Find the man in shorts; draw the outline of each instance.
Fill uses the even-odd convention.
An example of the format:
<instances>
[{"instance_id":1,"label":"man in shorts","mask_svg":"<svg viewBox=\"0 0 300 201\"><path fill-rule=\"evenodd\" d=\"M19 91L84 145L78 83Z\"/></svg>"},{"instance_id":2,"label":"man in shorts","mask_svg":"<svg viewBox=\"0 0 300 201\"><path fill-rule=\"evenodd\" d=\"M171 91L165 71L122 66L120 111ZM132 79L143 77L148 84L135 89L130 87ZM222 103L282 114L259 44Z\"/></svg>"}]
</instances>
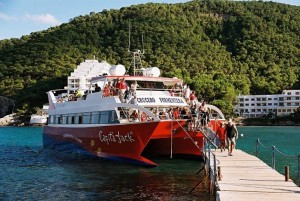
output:
<instances>
[{"instance_id":1,"label":"man in shorts","mask_svg":"<svg viewBox=\"0 0 300 201\"><path fill-rule=\"evenodd\" d=\"M238 138L238 131L235 125L230 118L229 120L225 130L225 133L227 137L228 153L229 156L232 156L232 152L236 145L236 141Z\"/></svg>"}]
</instances>

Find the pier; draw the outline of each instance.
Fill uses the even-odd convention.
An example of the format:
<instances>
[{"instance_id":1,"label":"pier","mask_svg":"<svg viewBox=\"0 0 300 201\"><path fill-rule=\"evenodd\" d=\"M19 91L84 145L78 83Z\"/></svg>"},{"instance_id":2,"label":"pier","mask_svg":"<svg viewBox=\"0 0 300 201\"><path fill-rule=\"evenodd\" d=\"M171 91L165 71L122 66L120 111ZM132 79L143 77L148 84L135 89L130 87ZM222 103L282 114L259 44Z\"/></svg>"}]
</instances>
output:
<instances>
[{"instance_id":1,"label":"pier","mask_svg":"<svg viewBox=\"0 0 300 201\"><path fill-rule=\"evenodd\" d=\"M209 171L212 192L213 190L216 195L216 201L233 201L264 200L281 201L285 200L292 201L300 201L300 188L291 180L285 181L285 175L280 174L255 156L248 154L240 150L234 150L233 156L228 156L226 151L222 153L219 149L213 150L207 150L204 155L206 156L207 171Z\"/></svg>"}]
</instances>

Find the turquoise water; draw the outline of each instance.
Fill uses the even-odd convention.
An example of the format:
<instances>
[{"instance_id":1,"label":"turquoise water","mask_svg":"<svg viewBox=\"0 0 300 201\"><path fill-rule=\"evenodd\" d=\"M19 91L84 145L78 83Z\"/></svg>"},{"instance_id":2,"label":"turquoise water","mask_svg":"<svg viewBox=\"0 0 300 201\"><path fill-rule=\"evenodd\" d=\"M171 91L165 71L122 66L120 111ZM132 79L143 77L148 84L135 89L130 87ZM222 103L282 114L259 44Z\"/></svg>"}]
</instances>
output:
<instances>
[{"instance_id":1,"label":"turquoise water","mask_svg":"<svg viewBox=\"0 0 300 201\"><path fill-rule=\"evenodd\" d=\"M203 172L199 175L194 174L199 170L201 165L199 161L163 158L153 160L160 165L156 168L142 168L135 166L116 163L108 161L87 159L77 156L65 155L59 152L51 152L42 148L42 127L0 127L0 200L214 200L213 196L210 196L206 189L207 186L201 185L191 194L189 192L194 186L204 178ZM259 138L262 144L268 147L275 145L278 150L288 155L300 155L300 127L239 127L239 133L245 135L239 139L236 147L249 153L254 153L256 139ZM290 165L290 176L297 182L298 166L297 157L285 157L280 154L276 153L276 170L284 174L284 165ZM271 162L272 154L271 149L266 149L260 146L259 149L259 157L271 166Z\"/></svg>"},{"instance_id":2,"label":"turquoise water","mask_svg":"<svg viewBox=\"0 0 300 201\"><path fill-rule=\"evenodd\" d=\"M195 173L200 169L201 165L200 161L192 160L162 158L153 160L160 165L155 168L144 168L95 159L88 159L77 156L64 155L63 153L46 150L42 148L42 128L38 127L0 127L0 200L106 200L214 200L213 196L209 195L205 187L201 185L194 191L190 194L189 191L200 181L204 178L204 173L196 175Z\"/></svg>"},{"instance_id":3,"label":"turquoise water","mask_svg":"<svg viewBox=\"0 0 300 201\"><path fill-rule=\"evenodd\" d=\"M281 152L275 151L275 169L279 172L284 175L285 170L285 166L289 166L290 176L295 183L299 185L298 172L298 157L300 154L300 127L277 127L275 126L271 127L239 127L238 129L240 134L243 134L243 137L240 136L237 143L237 148L242 150L248 153L255 155L255 149L256 141L258 138L263 146L259 145L258 153L258 157L270 166L272 166L272 146L276 146L274 147Z\"/></svg>"}]
</instances>

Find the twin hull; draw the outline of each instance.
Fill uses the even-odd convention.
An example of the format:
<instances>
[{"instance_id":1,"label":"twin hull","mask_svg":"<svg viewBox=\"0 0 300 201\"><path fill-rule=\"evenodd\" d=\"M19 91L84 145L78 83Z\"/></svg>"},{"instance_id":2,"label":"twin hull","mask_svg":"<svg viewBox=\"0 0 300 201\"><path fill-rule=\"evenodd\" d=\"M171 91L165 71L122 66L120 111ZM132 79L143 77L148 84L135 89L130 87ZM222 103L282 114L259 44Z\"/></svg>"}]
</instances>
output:
<instances>
[{"instance_id":1,"label":"twin hull","mask_svg":"<svg viewBox=\"0 0 300 201\"><path fill-rule=\"evenodd\" d=\"M83 151L94 156L115 160L118 160L144 166L157 166L155 163L142 156L144 150L152 154L161 154L165 155L170 154L186 154L200 156L203 145L203 136L201 132L186 132L183 127L186 121L182 120L178 121L153 121L124 124L92 125L75 125L71 126L51 125L44 126L43 140L45 148L53 148L65 151L70 151L74 152Z\"/></svg>"}]
</instances>

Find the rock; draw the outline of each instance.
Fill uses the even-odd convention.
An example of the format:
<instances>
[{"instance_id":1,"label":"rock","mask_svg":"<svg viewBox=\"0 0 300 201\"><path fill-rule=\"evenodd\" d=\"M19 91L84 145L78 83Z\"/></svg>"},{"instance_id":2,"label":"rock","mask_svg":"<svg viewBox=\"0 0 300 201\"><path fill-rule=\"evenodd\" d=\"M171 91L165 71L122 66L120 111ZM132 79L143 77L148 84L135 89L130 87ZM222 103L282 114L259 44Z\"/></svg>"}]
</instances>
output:
<instances>
[{"instance_id":1,"label":"rock","mask_svg":"<svg viewBox=\"0 0 300 201\"><path fill-rule=\"evenodd\" d=\"M0 118L0 126L7 126L17 124L19 122L18 118L14 112L13 114L7 115L2 118Z\"/></svg>"},{"instance_id":2,"label":"rock","mask_svg":"<svg viewBox=\"0 0 300 201\"><path fill-rule=\"evenodd\" d=\"M14 107L14 101L5 97L1 96L0 97L0 118L1 118L8 114L12 113L12 111Z\"/></svg>"}]
</instances>

